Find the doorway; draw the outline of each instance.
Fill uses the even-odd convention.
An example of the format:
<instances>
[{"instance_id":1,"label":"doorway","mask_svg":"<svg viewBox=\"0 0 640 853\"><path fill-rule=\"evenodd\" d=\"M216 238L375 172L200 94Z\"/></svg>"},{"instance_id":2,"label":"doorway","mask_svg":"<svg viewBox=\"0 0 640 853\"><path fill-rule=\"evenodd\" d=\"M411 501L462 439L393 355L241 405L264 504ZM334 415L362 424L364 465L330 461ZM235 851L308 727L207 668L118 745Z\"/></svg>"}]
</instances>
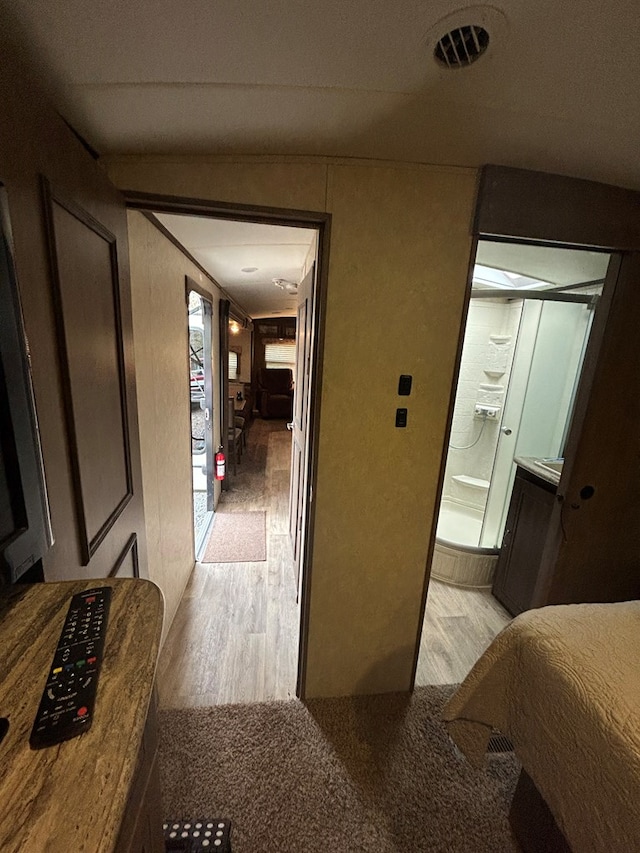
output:
<instances>
[{"instance_id":1,"label":"doorway","mask_svg":"<svg viewBox=\"0 0 640 853\"><path fill-rule=\"evenodd\" d=\"M189 383L191 462L194 532L194 550L197 560L201 554L213 520L214 506L214 452L213 425L216 414L214 406L212 358L212 322L213 306L208 294L204 293L193 280L187 277L186 287L189 360Z\"/></svg>"},{"instance_id":2,"label":"doorway","mask_svg":"<svg viewBox=\"0 0 640 853\"><path fill-rule=\"evenodd\" d=\"M558 482L590 330L609 263L609 254L483 240L478 243L450 432L416 684L459 682L495 636L513 616L502 605L507 603L494 582L518 465L545 461ZM547 476L547 470L540 467L540 476Z\"/></svg>"},{"instance_id":3,"label":"doorway","mask_svg":"<svg viewBox=\"0 0 640 853\"><path fill-rule=\"evenodd\" d=\"M320 363L321 259L327 248L322 214L300 222L300 214L267 222L253 212L199 210L176 212L165 200L149 203L147 216L207 277L205 288L213 294L212 311L219 320L212 325L213 403L211 410L217 449L225 454L225 480L215 482L207 508L210 522L196 554L198 561L169 633L160 667L160 690L170 705L177 694L182 702L201 704L203 689L209 703L287 698L300 691L301 642L305 643L305 547L313 519L308 500L314 469L313 434L318 412L317 374ZM208 672L184 659L185 636L196 660L208 657ZM285 389L274 387L262 374L290 374ZM239 549L236 554L210 550L215 537ZM192 430L193 451L202 454L202 430ZM194 399L191 426L206 424ZM211 478L196 461L193 478ZM290 255L288 263L276 257L282 245ZM287 411L277 399L288 394Z\"/></svg>"}]
</instances>

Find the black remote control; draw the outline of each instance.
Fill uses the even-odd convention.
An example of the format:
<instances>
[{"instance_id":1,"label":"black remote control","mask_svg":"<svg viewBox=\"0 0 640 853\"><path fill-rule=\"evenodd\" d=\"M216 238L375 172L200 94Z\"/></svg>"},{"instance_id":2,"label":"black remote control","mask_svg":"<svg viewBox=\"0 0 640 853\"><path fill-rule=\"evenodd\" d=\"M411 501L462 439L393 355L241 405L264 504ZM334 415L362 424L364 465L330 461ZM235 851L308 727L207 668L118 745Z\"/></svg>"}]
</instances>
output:
<instances>
[{"instance_id":1,"label":"black remote control","mask_svg":"<svg viewBox=\"0 0 640 853\"><path fill-rule=\"evenodd\" d=\"M112 591L110 587L100 587L87 590L72 597L31 733L30 746L35 749L53 745L83 733L90 728L93 716L93 709L104 645L105 634Z\"/></svg>"}]
</instances>

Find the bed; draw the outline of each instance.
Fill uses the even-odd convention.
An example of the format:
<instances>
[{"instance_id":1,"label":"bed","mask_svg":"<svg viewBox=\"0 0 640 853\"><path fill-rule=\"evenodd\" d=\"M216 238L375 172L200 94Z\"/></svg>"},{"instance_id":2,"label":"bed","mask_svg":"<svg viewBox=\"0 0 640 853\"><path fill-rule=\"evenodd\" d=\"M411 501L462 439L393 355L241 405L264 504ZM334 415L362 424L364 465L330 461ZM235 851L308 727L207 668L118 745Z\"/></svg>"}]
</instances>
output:
<instances>
[{"instance_id":1,"label":"bed","mask_svg":"<svg viewBox=\"0 0 640 853\"><path fill-rule=\"evenodd\" d=\"M481 765L491 733L497 729L511 740L524 769L543 798L572 853L629 853L640 850L640 601L609 604L584 604L547 607L522 613L496 637L442 712L451 736L470 761Z\"/></svg>"}]
</instances>

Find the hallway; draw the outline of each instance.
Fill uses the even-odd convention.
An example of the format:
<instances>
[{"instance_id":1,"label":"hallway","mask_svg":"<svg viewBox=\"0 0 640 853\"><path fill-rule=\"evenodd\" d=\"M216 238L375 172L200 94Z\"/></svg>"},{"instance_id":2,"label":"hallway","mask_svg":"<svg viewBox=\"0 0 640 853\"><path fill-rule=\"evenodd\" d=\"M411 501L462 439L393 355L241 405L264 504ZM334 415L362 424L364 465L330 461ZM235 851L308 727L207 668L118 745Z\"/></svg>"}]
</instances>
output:
<instances>
[{"instance_id":1,"label":"hallway","mask_svg":"<svg viewBox=\"0 0 640 853\"><path fill-rule=\"evenodd\" d=\"M159 661L157 682L161 707L194 707L230 703L285 699L295 696L299 619L288 529L288 516L291 439L284 422L255 419L249 430L247 447L235 477L231 475L229 491L222 494L216 513L266 511L267 560L262 562L196 564L170 630Z\"/></svg>"}]
</instances>

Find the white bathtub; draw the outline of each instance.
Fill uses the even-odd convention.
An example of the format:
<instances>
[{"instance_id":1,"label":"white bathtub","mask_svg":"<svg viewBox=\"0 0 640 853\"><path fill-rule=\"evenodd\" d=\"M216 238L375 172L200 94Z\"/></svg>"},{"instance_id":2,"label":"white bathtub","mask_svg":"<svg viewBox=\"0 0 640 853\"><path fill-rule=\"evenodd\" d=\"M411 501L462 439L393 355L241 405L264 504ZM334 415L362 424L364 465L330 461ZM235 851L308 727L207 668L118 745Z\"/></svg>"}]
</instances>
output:
<instances>
[{"instance_id":1,"label":"white bathtub","mask_svg":"<svg viewBox=\"0 0 640 853\"><path fill-rule=\"evenodd\" d=\"M478 588L491 587L499 550L479 546L483 517L483 512L478 509L445 499L441 503L437 526L435 547L430 577L459 586Z\"/></svg>"}]
</instances>

